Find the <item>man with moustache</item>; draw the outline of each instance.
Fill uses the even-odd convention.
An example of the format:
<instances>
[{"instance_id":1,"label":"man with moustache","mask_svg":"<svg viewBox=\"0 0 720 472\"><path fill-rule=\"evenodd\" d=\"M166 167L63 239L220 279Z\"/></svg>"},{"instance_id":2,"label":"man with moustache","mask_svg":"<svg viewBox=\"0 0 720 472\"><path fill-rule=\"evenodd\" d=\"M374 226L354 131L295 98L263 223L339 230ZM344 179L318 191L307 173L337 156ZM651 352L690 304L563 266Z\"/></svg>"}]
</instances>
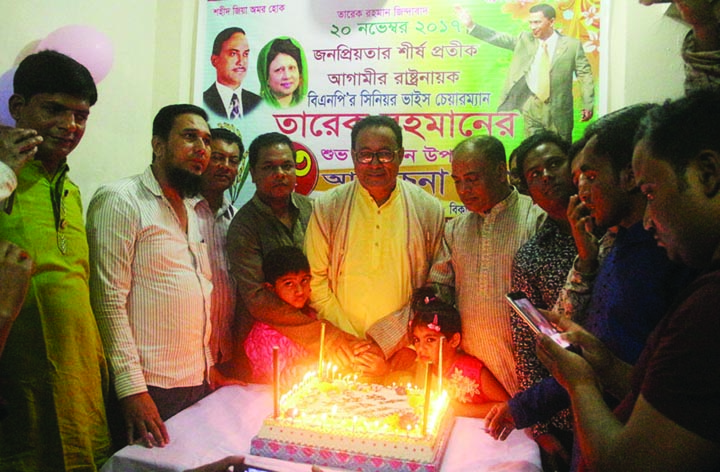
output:
<instances>
[{"instance_id":1,"label":"man with moustache","mask_svg":"<svg viewBox=\"0 0 720 472\"><path fill-rule=\"evenodd\" d=\"M212 374L219 373L218 369L223 369L232 358L232 322L235 311L235 285L229 273L226 255L226 238L228 228L236 211L224 193L234 184L244 152L244 146L240 136L227 129L214 127L211 131L212 140L209 164L202 176L201 195L205 198L197 206L200 224L200 232L208 248L213 282L211 319L212 325L211 349L215 364ZM213 387L223 383L222 376L213 376Z\"/></svg>"},{"instance_id":2,"label":"man with moustache","mask_svg":"<svg viewBox=\"0 0 720 472\"><path fill-rule=\"evenodd\" d=\"M349 353L355 368L372 377L384 376L390 366L403 364L413 352L406 348L409 301L414 290L425 285L431 263L441 244L445 216L440 202L421 188L398 177L404 154L402 130L395 120L388 116L370 115L355 123L351 132L351 150L356 178L325 193L316 202L308 227L305 246L311 269L312 305L319 315L347 333L367 341Z\"/></svg>"},{"instance_id":3,"label":"man with moustache","mask_svg":"<svg viewBox=\"0 0 720 472\"><path fill-rule=\"evenodd\" d=\"M203 99L205 106L218 116L231 119L241 118L251 112L262 101L260 96L241 87L247 72L250 51L248 42L244 29L237 27L230 27L220 32L214 40L211 58L211 62L216 71L216 82L209 87L203 94Z\"/></svg>"},{"instance_id":4,"label":"man with moustache","mask_svg":"<svg viewBox=\"0 0 720 472\"><path fill-rule=\"evenodd\" d=\"M26 57L16 69L9 109L18 127L0 129L0 159L11 170L2 178L0 198L8 197L0 208L0 241L6 240L22 248L36 263L29 289L20 312L10 331L0 363L0 394L8 403L8 415L0 423L0 470L97 470L110 455L112 448L104 404L108 378L102 344L90 304L87 240L83 223L83 209L79 189L69 178L68 157L83 138L91 109L98 97L90 71L73 59L54 51L43 51ZM21 282L19 278L0 282L5 286ZM8 332L0 332L1 339Z\"/></svg>"},{"instance_id":5,"label":"man with moustache","mask_svg":"<svg viewBox=\"0 0 720 472\"><path fill-rule=\"evenodd\" d=\"M717 130L720 125L720 96L719 92L701 91L651 110L639 130L632 163L636 183L646 200L642 222L671 258L703 272L677 299L650 338L638 362L634 368L611 354L597 339L567 319L556 319L567 340L582 348L582 357L561 348L545 336L540 339L537 354L570 395L583 461L591 470L720 471L720 410L717 399L720 391L719 348L720 322L717 308L720 303L720 148ZM606 406L601 386L618 398L625 398L614 412Z\"/></svg>"},{"instance_id":6,"label":"man with moustache","mask_svg":"<svg viewBox=\"0 0 720 472\"><path fill-rule=\"evenodd\" d=\"M201 236L196 208L200 201L201 177L209 162L211 136L205 111L195 105L180 104L163 107L153 121L152 162L144 173L100 187L89 204L87 226L91 264L91 299L113 376L115 389L125 421L128 442L140 441L148 446L163 446L170 440L163 421L202 398L208 391L207 374L214 361L210 350L212 277L206 244Z\"/></svg>"},{"instance_id":7,"label":"man with moustache","mask_svg":"<svg viewBox=\"0 0 720 472\"><path fill-rule=\"evenodd\" d=\"M238 287L238 304L235 328L235 347L233 363L237 377L246 367L247 358L242 343L250 330L254 321L265 323L311 352L319 353L321 322L285 302L266 286L262 267L263 259L270 251L283 246L293 246L302 248L308 223L312 210L312 201L304 195L295 192L296 178L295 150L289 137L281 133L272 132L259 135L250 145L248 158L252 180L256 187L255 196L240 209L230 225L227 242L229 269ZM326 328L326 354L336 361L340 352L349 352L350 343L357 340L328 324Z\"/></svg>"},{"instance_id":8,"label":"man with moustache","mask_svg":"<svg viewBox=\"0 0 720 472\"><path fill-rule=\"evenodd\" d=\"M454 289L456 304L461 314L463 327L462 346L464 351L482 360L498 379L511 396L518 391L510 318L505 296L510 291L513 260L518 249L539 229L546 215L528 196L522 195L508 183L505 148L497 138L490 136L473 136L462 141L453 149L452 176L459 196L468 211L447 223L442 246L430 270L427 282Z\"/></svg>"}]
</instances>

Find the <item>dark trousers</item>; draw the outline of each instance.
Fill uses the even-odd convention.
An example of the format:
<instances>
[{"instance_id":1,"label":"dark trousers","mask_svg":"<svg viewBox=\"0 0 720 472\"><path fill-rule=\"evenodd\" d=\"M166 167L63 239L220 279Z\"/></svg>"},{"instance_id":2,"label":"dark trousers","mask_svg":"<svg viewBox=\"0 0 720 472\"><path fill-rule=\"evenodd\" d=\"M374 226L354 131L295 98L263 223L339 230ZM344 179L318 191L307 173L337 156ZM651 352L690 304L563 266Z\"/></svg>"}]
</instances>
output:
<instances>
[{"instance_id":1,"label":"dark trousers","mask_svg":"<svg viewBox=\"0 0 720 472\"><path fill-rule=\"evenodd\" d=\"M148 392L153 400L163 421L165 421L176 414L203 398L211 392L208 384L205 382L201 385L190 387L181 387L166 389L148 385Z\"/></svg>"}]
</instances>

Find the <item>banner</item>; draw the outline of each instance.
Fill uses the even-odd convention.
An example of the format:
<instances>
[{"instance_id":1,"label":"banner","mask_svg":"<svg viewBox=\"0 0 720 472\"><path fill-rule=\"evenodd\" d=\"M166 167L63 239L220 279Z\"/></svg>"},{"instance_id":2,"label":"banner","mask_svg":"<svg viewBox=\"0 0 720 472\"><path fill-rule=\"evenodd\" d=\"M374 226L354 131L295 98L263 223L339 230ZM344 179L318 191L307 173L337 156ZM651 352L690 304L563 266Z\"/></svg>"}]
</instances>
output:
<instances>
[{"instance_id":1,"label":"banner","mask_svg":"<svg viewBox=\"0 0 720 472\"><path fill-rule=\"evenodd\" d=\"M272 130L287 134L298 149L298 192L323 191L354 178L349 134L354 123L368 114L386 114L397 120L403 130L405 154L400 174L442 200L448 217L466 211L456 193L451 177L451 150L470 135L487 134L501 139L508 155L524 139L524 121L520 109L501 109L514 51L483 40L468 32L463 12L477 24L516 38L531 31L529 8L540 2L525 1L475 0L452 4L442 0L430 0L418 5L416 0L366 0L346 1L312 0L272 1L210 0L200 3L194 102L209 111L211 126L224 126L240 133L247 148L255 136ZM579 40L590 67L595 97L593 107L597 115L600 68L600 0L567 0L547 3L558 11L553 27L561 34ZM580 121L586 89L576 75L571 85L574 111L573 139L579 137L588 123ZM233 49L234 57L212 48L220 33L233 33L225 45ZM241 83L242 93L232 101L233 87L216 86L225 79ZM250 183L242 192L245 201L255 192Z\"/></svg>"}]
</instances>

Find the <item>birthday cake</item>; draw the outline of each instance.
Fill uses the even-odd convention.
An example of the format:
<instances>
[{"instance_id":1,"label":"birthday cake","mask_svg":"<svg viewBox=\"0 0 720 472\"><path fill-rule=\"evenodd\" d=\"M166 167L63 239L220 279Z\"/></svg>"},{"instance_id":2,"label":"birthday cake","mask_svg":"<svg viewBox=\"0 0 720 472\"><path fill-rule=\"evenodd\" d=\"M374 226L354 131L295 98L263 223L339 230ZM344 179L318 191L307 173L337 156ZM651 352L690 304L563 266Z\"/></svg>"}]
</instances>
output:
<instances>
[{"instance_id":1,"label":"birthday cake","mask_svg":"<svg viewBox=\"0 0 720 472\"><path fill-rule=\"evenodd\" d=\"M424 390L409 386L398 387L363 383L349 378L319 379L317 375L311 374L285 394L278 403L278 415L270 414L251 443L251 454L280 459L359 471L417 471L438 472L453 423L447 395L432 394L426 410Z\"/></svg>"}]
</instances>

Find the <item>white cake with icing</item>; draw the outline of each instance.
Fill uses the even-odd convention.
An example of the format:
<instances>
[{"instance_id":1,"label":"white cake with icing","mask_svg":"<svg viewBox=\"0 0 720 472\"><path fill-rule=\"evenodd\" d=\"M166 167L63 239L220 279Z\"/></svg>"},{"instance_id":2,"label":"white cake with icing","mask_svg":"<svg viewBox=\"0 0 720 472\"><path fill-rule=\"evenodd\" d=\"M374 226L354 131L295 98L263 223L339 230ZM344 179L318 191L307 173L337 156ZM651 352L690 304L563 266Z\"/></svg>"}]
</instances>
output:
<instances>
[{"instance_id":1,"label":"white cake with icing","mask_svg":"<svg viewBox=\"0 0 720 472\"><path fill-rule=\"evenodd\" d=\"M251 454L356 470L391 471L413 470L432 471L438 470L454 418L449 410L447 395L432 395L425 425L425 391L412 387L386 386L359 382L349 379L320 380L316 375L309 375L280 399L277 418L272 416L265 420L259 432L252 442Z\"/></svg>"}]
</instances>

